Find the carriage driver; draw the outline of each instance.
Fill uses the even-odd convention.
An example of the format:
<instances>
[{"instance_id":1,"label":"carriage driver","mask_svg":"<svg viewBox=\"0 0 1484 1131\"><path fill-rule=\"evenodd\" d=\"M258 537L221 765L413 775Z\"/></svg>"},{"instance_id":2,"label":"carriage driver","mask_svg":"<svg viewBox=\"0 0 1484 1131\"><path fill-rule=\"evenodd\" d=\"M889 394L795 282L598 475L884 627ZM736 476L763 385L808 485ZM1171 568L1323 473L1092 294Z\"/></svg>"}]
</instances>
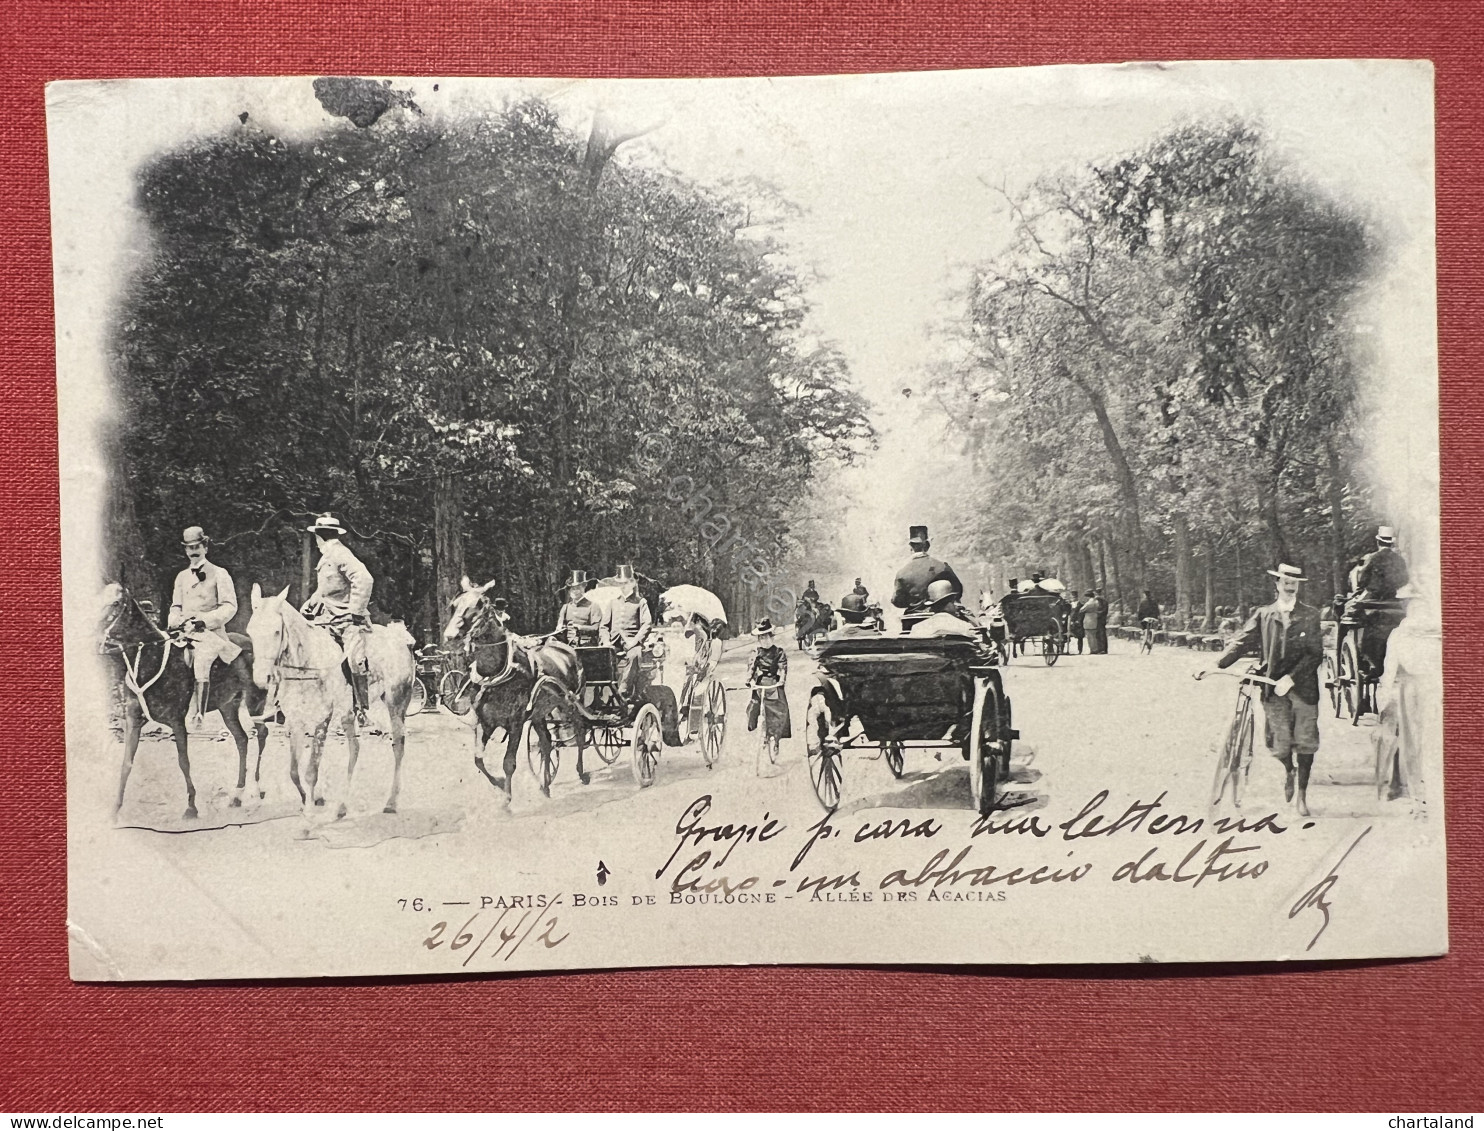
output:
<instances>
[{"instance_id":1,"label":"carriage driver","mask_svg":"<svg viewBox=\"0 0 1484 1131\"><path fill-rule=\"evenodd\" d=\"M369 605L374 581L369 570L340 539L347 531L331 513L320 514L307 530L315 535L321 555L317 568L317 588L300 610L311 623L327 627L344 652L351 679L357 724L364 725L366 721L369 667L366 652L366 636L370 630Z\"/></svg>"},{"instance_id":2,"label":"carriage driver","mask_svg":"<svg viewBox=\"0 0 1484 1131\"><path fill-rule=\"evenodd\" d=\"M195 688L188 714L189 725L194 729L200 728L207 708L211 667L216 659L230 665L242 650L228 638L226 626L237 610L234 582L226 570L207 560L211 540L199 525L184 529L181 541L190 565L175 578L172 602L167 619L167 628L179 631L190 642Z\"/></svg>"},{"instance_id":3,"label":"carriage driver","mask_svg":"<svg viewBox=\"0 0 1484 1131\"><path fill-rule=\"evenodd\" d=\"M615 648L619 653L616 676L621 693L630 698L637 696L640 671L639 660L644 644L653 630L653 618L648 603L639 592L632 564L621 564L616 567L616 573L623 595L610 606L610 628Z\"/></svg>"},{"instance_id":4,"label":"carriage driver","mask_svg":"<svg viewBox=\"0 0 1484 1131\"><path fill-rule=\"evenodd\" d=\"M897 573L892 604L910 614L920 615L930 601L928 589L933 582L941 579L951 582L953 599L962 599L963 587L950 565L927 554L930 546L927 526L912 526L908 535L912 556Z\"/></svg>"},{"instance_id":5,"label":"carriage driver","mask_svg":"<svg viewBox=\"0 0 1484 1131\"><path fill-rule=\"evenodd\" d=\"M603 609L586 596L589 586L586 571L574 570L565 585L567 600L560 610L555 628L552 635L559 636L572 646L593 646L599 644L608 621Z\"/></svg>"}]
</instances>

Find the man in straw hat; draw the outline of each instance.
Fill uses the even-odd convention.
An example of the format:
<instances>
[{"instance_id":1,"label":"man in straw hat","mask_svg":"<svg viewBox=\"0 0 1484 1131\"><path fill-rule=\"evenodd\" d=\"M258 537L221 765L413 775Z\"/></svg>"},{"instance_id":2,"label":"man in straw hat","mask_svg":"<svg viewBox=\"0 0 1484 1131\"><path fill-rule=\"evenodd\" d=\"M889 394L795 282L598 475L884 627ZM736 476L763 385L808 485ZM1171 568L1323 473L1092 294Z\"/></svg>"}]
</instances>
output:
<instances>
[{"instance_id":1,"label":"man in straw hat","mask_svg":"<svg viewBox=\"0 0 1484 1131\"><path fill-rule=\"evenodd\" d=\"M608 616L602 607L586 596L591 586L586 571L574 569L564 586L568 598L560 609L553 635L557 635L573 646L594 646L600 644L609 624Z\"/></svg>"},{"instance_id":2,"label":"man in straw hat","mask_svg":"<svg viewBox=\"0 0 1484 1131\"><path fill-rule=\"evenodd\" d=\"M315 535L321 555L316 570L316 589L300 610L313 623L327 628L343 649L352 685L356 722L365 726L369 697L369 665L366 653L366 637L370 630L369 604L374 582L370 571L341 540L347 529L332 513L323 513L306 529Z\"/></svg>"},{"instance_id":3,"label":"man in straw hat","mask_svg":"<svg viewBox=\"0 0 1484 1131\"><path fill-rule=\"evenodd\" d=\"M228 638L226 625L237 612L234 581L226 570L207 560L211 540L200 526L190 526L182 533L182 546L190 564L175 579L171 606L167 616L167 627L180 632L190 642L195 688L188 714L188 723L194 730L202 725L208 702L210 674L213 663L219 659L225 664L231 664L242 650Z\"/></svg>"},{"instance_id":4,"label":"man in straw hat","mask_svg":"<svg viewBox=\"0 0 1484 1131\"><path fill-rule=\"evenodd\" d=\"M948 564L929 555L930 545L927 526L911 526L909 533L909 546L913 555L896 574L892 604L905 611L904 624L908 617L919 620L929 603L928 588L934 581L945 580L951 583L953 595L956 599L962 599L963 585Z\"/></svg>"},{"instance_id":5,"label":"man in straw hat","mask_svg":"<svg viewBox=\"0 0 1484 1131\"><path fill-rule=\"evenodd\" d=\"M639 661L643 648L653 629L653 617L648 603L638 591L638 583L632 564L621 564L616 567L615 575L620 584L621 596L609 606L610 630L619 658L615 674L618 685L625 695L632 697L638 693Z\"/></svg>"},{"instance_id":6,"label":"man in straw hat","mask_svg":"<svg viewBox=\"0 0 1484 1131\"><path fill-rule=\"evenodd\" d=\"M1367 600L1380 601L1396 600L1398 591L1409 582L1409 571L1405 558L1395 550L1395 533L1392 527L1383 525L1378 528L1375 540L1377 549L1365 559L1356 578L1355 586L1358 595Z\"/></svg>"},{"instance_id":7,"label":"man in straw hat","mask_svg":"<svg viewBox=\"0 0 1484 1131\"><path fill-rule=\"evenodd\" d=\"M1283 563L1268 573L1275 578L1276 600L1254 611L1244 627L1216 663L1222 669L1247 656L1260 657L1259 673L1277 683L1262 686L1266 743L1270 752L1285 768L1285 800L1295 801L1298 814L1309 817L1306 792L1315 753L1319 747L1318 716L1319 686L1317 672L1324 656L1319 609L1298 600L1299 585L1307 579L1299 567Z\"/></svg>"}]
</instances>

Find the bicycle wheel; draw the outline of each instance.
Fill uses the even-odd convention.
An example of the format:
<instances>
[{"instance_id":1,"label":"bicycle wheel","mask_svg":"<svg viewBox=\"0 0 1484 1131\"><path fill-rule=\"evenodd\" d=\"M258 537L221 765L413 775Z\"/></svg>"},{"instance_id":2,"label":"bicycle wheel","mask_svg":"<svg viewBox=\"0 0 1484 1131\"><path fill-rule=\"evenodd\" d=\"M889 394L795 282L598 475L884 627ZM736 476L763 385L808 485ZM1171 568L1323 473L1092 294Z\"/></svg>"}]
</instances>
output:
<instances>
[{"instance_id":1,"label":"bicycle wheel","mask_svg":"<svg viewBox=\"0 0 1484 1131\"><path fill-rule=\"evenodd\" d=\"M439 704L451 713L460 716L467 715L472 706L472 696L469 692L469 681L467 673L456 668L445 673L439 682L438 695Z\"/></svg>"},{"instance_id":2,"label":"bicycle wheel","mask_svg":"<svg viewBox=\"0 0 1484 1131\"><path fill-rule=\"evenodd\" d=\"M1330 653L1325 652L1322 663L1322 678L1324 687L1329 699L1331 708L1335 717L1340 717L1342 703L1340 686L1334 658Z\"/></svg>"},{"instance_id":3,"label":"bicycle wheel","mask_svg":"<svg viewBox=\"0 0 1484 1131\"><path fill-rule=\"evenodd\" d=\"M894 778L900 778L904 771L904 748L901 742L890 741L883 744L886 763Z\"/></svg>"},{"instance_id":4,"label":"bicycle wheel","mask_svg":"<svg viewBox=\"0 0 1484 1131\"><path fill-rule=\"evenodd\" d=\"M422 676L414 677L411 692L411 696L406 711L408 716L420 713L427 708L428 698L428 692Z\"/></svg>"},{"instance_id":5,"label":"bicycle wheel","mask_svg":"<svg viewBox=\"0 0 1484 1131\"><path fill-rule=\"evenodd\" d=\"M1152 630L1146 629L1143 634L1141 641L1141 650L1143 654L1151 654L1154 640Z\"/></svg>"},{"instance_id":6,"label":"bicycle wheel","mask_svg":"<svg viewBox=\"0 0 1484 1131\"><path fill-rule=\"evenodd\" d=\"M1211 808L1219 806L1230 784L1233 805L1240 805L1241 779L1244 775L1244 748L1247 752L1246 761L1250 761L1250 754L1253 731L1253 722L1251 701L1244 689L1240 694L1236 710L1223 742L1211 795Z\"/></svg>"}]
</instances>

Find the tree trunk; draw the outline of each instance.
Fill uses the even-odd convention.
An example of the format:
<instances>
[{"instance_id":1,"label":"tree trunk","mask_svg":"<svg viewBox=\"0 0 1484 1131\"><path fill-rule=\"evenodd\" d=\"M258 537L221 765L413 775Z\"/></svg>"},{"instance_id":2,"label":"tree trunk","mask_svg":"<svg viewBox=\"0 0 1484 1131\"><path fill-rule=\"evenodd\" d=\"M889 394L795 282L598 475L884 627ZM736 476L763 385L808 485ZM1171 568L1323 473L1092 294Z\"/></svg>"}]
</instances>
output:
<instances>
[{"instance_id":1,"label":"tree trunk","mask_svg":"<svg viewBox=\"0 0 1484 1131\"><path fill-rule=\"evenodd\" d=\"M1105 549L1105 541L1101 536L1097 539L1098 561L1098 566L1094 588L1107 589L1107 561Z\"/></svg>"},{"instance_id":2,"label":"tree trunk","mask_svg":"<svg viewBox=\"0 0 1484 1131\"><path fill-rule=\"evenodd\" d=\"M1214 567L1214 546L1212 540L1208 538L1204 544L1204 614L1207 633L1213 632L1216 625L1215 604Z\"/></svg>"},{"instance_id":3,"label":"tree trunk","mask_svg":"<svg viewBox=\"0 0 1484 1131\"><path fill-rule=\"evenodd\" d=\"M1173 516L1177 621L1182 629L1188 629L1192 611L1193 571L1189 529L1186 517L1180 512Z\"/></svg>"},{"instance_id":4,"label":"tree trunk","mask_svg":"<svg viewBox=\"0 0 1484 1131\"><path fill-rule=\"evenodd\" d=\"M462 531L462 509L459 482L455 476L446 473L439 475L435 481L434 498L434 551L437 574L437 606L440 611L448 608L450 603L461 591L460 582L465 573L465 564Z\"/></svg>"},{"instance_id":5,"label":"tree trunk","mask_svg":"<svg viewBox=\"0 0 1484 1131\"><path fill-rule=\"evenodd\" d=\"M1234 541L1236 601L1237 615L1239 619L1245 619L1246 613L1246 607L1240 535Z\"/></svg>"},{"instance_id":6,"label":"tree trunk","mask_svg":"<svg viewBox=\"0 0 1484 1131\"><path fill-rule=\"evenodd\" d=\"M300 532L300 564L299 593L295 604L302 606L314 591L314 574L313 561L314 535L305 530Z\"/></svg>"},{"instance_id":7,"label":"tree trunk","mask_svg":"<svg viewBox=\"0 0 1484 1131\"><path fill-rule=\"evenodd\" d=\"M1332 437L1327 437L1325 442L1329 476L1329 507L1331 514L1331 553L1332 593L1344 593L1347 589L1346 552L1347 548L1346 527L1343 510L1343 482L1340 458Z\"/></svg>"},{"instance_id":8,"label":"tree trunk","mask_svg":"<svg viewBox=\"0 0 1484 1131\"><path fill-rule=\"evenodd\" d=\"M1106 452L1112 464L1122 499L1130 559L1136 574L1135 580L1140 588L1145 586L1145 568L1140 501L1137 483L1113 424L1102 391L1064 368L1063 372L1085 395L1094 412Z\"/></svg>"}]
</instances>

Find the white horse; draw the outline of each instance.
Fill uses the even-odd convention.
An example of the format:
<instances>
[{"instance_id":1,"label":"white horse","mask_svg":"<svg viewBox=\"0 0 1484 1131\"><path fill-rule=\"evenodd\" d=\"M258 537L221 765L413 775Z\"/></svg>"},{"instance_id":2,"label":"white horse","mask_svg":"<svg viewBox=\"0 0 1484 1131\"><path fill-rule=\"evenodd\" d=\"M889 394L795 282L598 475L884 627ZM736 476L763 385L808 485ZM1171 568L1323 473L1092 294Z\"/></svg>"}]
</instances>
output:
<instances>
[{"instance_id":1,"label":"white horse","mask_svg":"<svg viewBox=\"0 0 1484 1131\"><path fill-rule=\"evenodd\" d=\"M314 806L325 804L319 784L319 766L329 728L338 719L343 725L348 745L347 796L358 758L359 745L351 686L343 666L344 654L326 628L310 624L286 599L287 587L277 595L264 596L256 582L251 589L252 615L246 630L253 643L253 682L267 690L283 714L291 751L290 775L303 800L305 818L312 818ZM383 812L396 813L405 740L405 717L412 693L416 664L409 646L414 641L403 626L398 624L373 626L365 646L369 665L368 700L384 702L389 716L394 767L391 792ZM301 757L305 737L310 743L307 761ZM336 817L344 817L348 808L342 799Z\"/></svg>"}]
</instances>

